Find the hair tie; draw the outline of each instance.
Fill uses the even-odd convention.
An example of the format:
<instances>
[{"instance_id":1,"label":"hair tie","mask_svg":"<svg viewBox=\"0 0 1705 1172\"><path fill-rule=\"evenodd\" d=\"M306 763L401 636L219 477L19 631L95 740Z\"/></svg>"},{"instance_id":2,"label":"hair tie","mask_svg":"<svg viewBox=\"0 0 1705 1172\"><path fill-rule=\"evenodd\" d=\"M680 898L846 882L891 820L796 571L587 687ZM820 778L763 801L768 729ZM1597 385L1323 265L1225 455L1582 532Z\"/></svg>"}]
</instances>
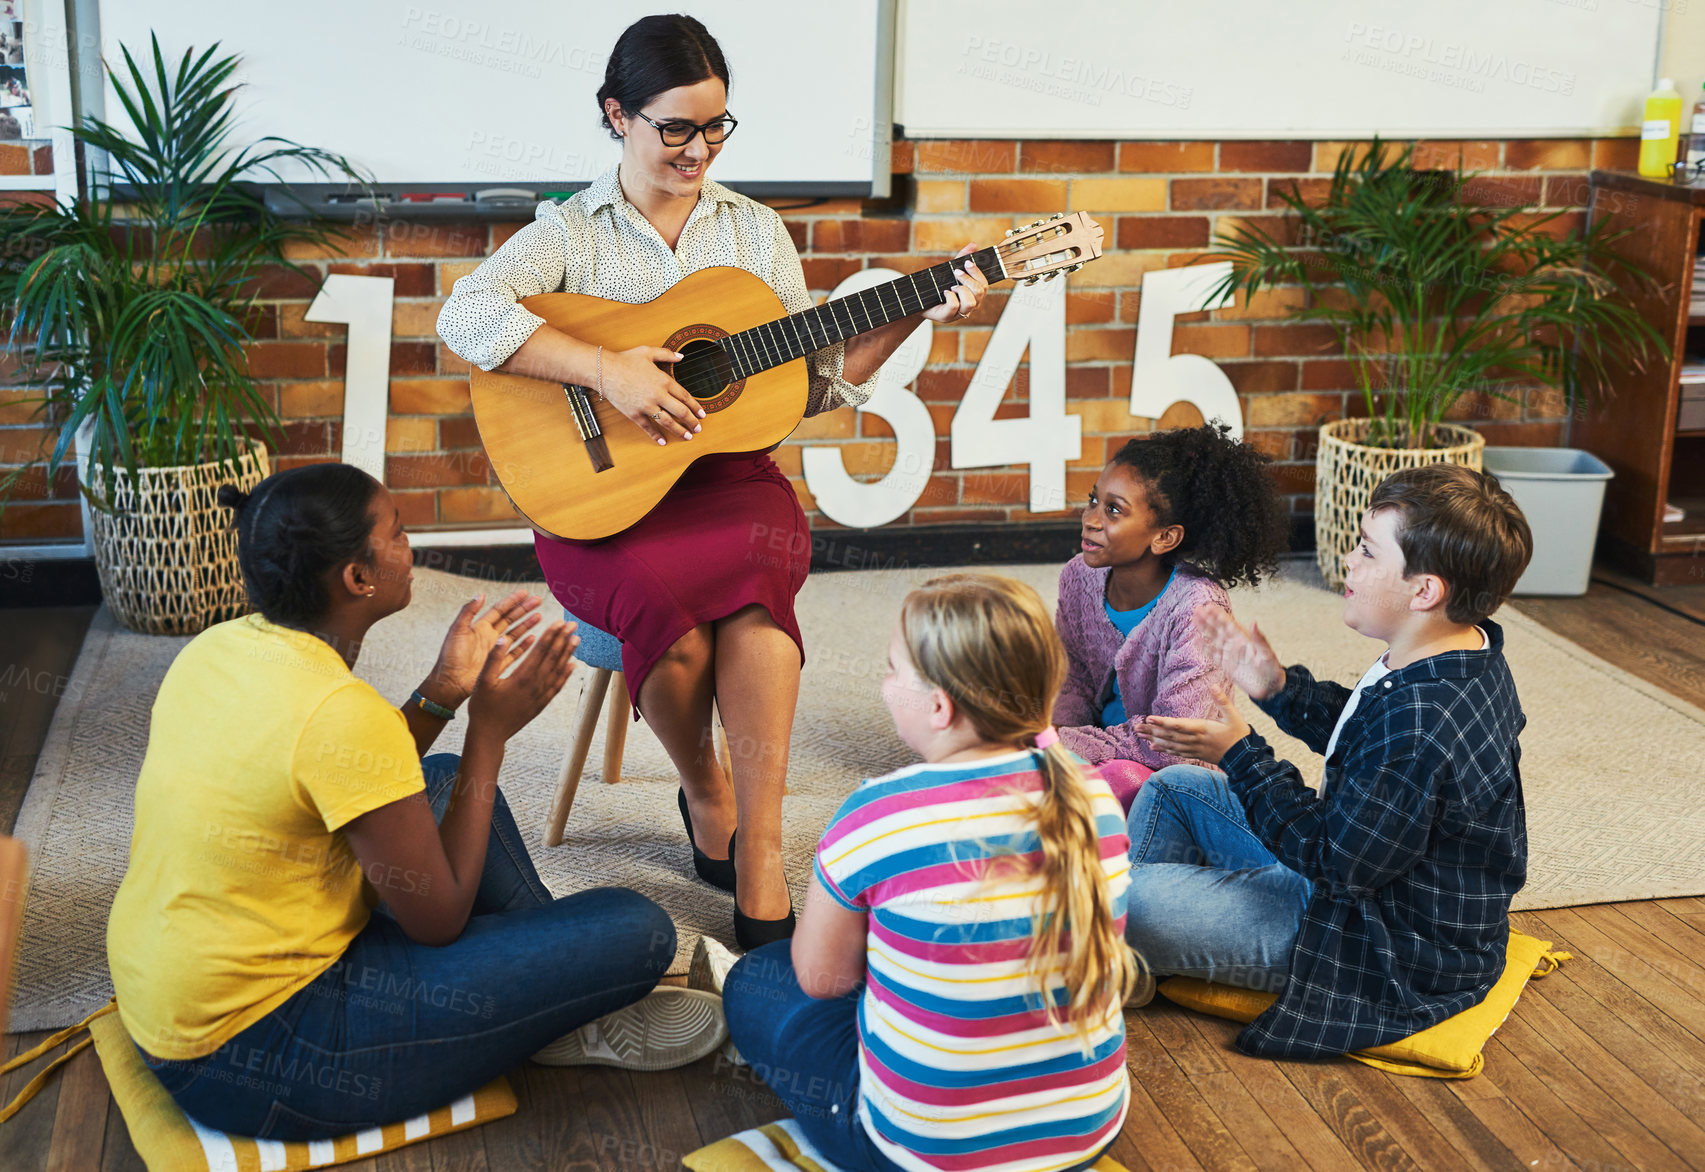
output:
<instances>
[{"instance_id":1,"label":"hair tie","mask_svg":"<svg viewBox=\"0 0 1705 1172\"><path fill-rule=\"evenodd\" d=\"M1039 750L1044 750L1059 741L1059 736L1054 726L1050 725L1039 732L1034 739L1034 747Z\"/></svg>"}]
</instances>

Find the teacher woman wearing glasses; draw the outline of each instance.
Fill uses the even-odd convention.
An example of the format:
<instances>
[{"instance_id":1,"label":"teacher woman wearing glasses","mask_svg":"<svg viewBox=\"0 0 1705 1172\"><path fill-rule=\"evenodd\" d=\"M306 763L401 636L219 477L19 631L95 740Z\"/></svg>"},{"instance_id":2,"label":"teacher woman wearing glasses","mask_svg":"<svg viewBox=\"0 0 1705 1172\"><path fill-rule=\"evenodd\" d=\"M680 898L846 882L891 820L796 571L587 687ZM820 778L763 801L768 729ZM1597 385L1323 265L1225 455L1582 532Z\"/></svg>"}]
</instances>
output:
<instances>
[{"instance_id":1,"label":"teacher woman wearing glasses","mask_svg":"<svg viewBox=\"0 0 1705 1172\"><path fill-rule=\"evenodd\" d=\"M795 491L767 453L717 454L696 462L644 520L615 537L588 543L538 536L536 553L551 590L577 617L619 637L630 699L663 743L681 778L679 804L699 877L733 894L736 941L747 950L792 934L794 915L781 861L781 805L804 646L792 604L810 568L810 533ZM764 279L791 314L812 306L793 241L777 213L706 178L738 123L728 110L729 68L716 41L699 21L678 14L645 17L627 28L613 48L598 99L604 124L623 145L619 164L564 203L543 202L532 221L454 287L437 326L450 349L483 369L594 387L658 443L691 443L704 417L689 394L659 367L678 356L658 347L603 351L547 324L517 302L542 292L569 291L637 304L652 300L699 268L736 265ZM878 368L919 322L912 317L810 355L807 417L869 399ZM920 316L943 322L972 313L988 284L969 263L944 303ZM712 747L712 700L721 714L732 752L732 777L726 776Z\"/></svg>"}]
</instances>

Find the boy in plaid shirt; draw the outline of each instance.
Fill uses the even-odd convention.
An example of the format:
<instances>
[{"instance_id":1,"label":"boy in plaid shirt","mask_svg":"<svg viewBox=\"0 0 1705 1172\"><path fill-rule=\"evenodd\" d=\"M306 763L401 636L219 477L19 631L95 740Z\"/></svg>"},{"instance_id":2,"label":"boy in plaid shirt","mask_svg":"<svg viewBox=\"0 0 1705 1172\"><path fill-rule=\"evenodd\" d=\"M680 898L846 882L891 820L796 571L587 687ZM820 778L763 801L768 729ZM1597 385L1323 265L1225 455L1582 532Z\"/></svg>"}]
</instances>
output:
<instances>
[{"instance_id":1,"label":"boy in plaid shirt","mask_svg":"<svg viewBox=\"0 0 1705 1172\"><path fill-rule=\"evenodd\" d=\"M1349 627L1388 645L1354 690L1281 664L1261 632L1205 607L1195 618L1209 656L1285 730L1327 757L1319 795L1246 724L1225 694L1217 721L1151 717L1138 730L1164 752L1218 763L1223 772L1188 766L1168 767L1149 778L1129 813L1132 864L1126 939L1157 971L1277 992L1278 1000L1238 1036L1243 1051L1273 1057L1316 1057L1381 1045L1416 1033L1483 1000L1504 969L1509 902L1526 880L1526 840L1517 737L1525 721L1503 653L1502 628L1487 618L1509 595L1531 556L1531 533L1519 509L1494 477L1443 463L1398 472L1376 487L1348 562L1343 617Z\"/></svg>"}]
</instances>

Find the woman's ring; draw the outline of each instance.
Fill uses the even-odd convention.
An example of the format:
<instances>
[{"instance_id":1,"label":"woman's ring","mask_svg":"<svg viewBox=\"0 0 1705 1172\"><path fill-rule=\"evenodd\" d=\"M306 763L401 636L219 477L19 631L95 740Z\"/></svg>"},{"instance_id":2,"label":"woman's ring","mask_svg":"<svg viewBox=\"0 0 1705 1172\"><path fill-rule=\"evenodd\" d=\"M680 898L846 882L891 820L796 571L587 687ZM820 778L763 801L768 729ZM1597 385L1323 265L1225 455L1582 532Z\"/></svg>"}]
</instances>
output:
<instances>
[{"instance_id":1,"label":"woman's ring","mask_svg":"<svg viewBox=\"0 0 1705 1172\"><path fill-rule=\"evenodd\" d=\"M661 416L661 412L655 412L651 417L654 422L660 421Z\"/></svg>"}]
</instances>

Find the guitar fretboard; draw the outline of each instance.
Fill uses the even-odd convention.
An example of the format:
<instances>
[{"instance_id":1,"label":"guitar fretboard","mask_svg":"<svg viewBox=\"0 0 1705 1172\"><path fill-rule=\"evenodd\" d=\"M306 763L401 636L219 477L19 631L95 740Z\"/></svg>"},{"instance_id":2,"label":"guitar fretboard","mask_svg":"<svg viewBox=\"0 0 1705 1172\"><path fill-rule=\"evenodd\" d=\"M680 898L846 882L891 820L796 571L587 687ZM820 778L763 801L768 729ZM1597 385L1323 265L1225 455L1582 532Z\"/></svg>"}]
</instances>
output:
<instances>
[{"instance_id":1,"label":"guitar fretboard","mask_svg":"<svg viewBox=\"0 0 1705 1172\"><path fill-rule=\"evenodd\" d=\"M732 363L736 378L744 378L799 358L859 334L944 303L948 291L959 281L954 269L970 259L991 283L1005 278L994 247L990 247L909 275L726 337L720 344Z\"/></svg>"}]
</instances>

